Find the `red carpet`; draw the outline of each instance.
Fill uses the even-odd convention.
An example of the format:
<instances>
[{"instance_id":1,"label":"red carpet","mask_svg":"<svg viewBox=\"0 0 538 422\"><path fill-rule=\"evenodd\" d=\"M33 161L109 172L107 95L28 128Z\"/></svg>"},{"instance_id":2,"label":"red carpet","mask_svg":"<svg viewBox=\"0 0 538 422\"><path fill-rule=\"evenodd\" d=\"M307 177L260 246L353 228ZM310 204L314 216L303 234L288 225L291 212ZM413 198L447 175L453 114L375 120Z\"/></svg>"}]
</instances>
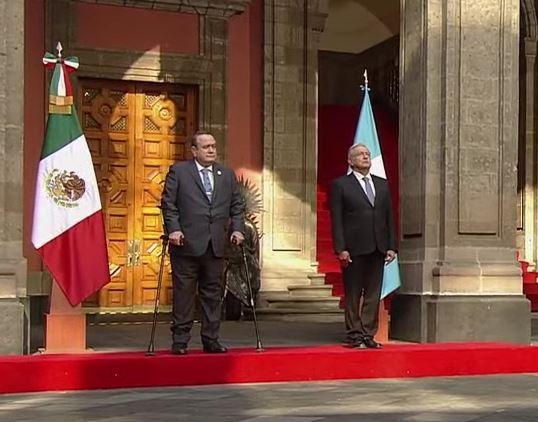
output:
<instances>
[{"instance_id":1,"label":"red carpet","mask_svg":"<svg viewBox=\"0 0 538 422\"><path fill-rule=\"evenodd\" d=\"M233 349L230 353L222 355L210 355L195 351L186 356L174 356L167 352L161 352L153 357L146 357L143 352L115 353L98 353L79 355L52 355L9 357L0 357L0 393L15 393L60 390L83 390L139 387L180 386L237 383L376 378L388 378L523 373L538 372L538 347L500 344L466 344L405 345L389 345L380 350L355 350L337 346L271 348L261 354L249 349Z\"/></svg>"},{"instance_id":2,"label":"red carpet","mask_svg":"<svg viewBox=\"0 0 538 422\"><path fill-rule=\"evenodd\" d=\"M523 293L525 294L531 305L531 312L538 312L538 273L535 271L529 271L529 263L525 261L520 260L520 257L518 256L522 272L523 286Z\"/></svg>"}]
</instances>

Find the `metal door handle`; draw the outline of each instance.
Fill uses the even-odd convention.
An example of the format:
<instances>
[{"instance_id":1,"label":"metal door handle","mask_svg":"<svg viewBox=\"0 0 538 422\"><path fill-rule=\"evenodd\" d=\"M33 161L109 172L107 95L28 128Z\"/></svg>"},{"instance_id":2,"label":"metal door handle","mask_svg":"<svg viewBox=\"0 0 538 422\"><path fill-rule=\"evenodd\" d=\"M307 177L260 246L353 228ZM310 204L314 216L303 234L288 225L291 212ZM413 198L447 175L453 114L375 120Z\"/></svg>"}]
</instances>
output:
<instances>
[{"instance_id":1,"label":"metal door handle","mask_svg":"<svg viewBox=\"0 0 538 422\"><path fill-rule=\"evenodd\" d=\"M127 243L127 252L126 263L126 267L132 267L133 265L133 260L134 258L133 253L134 247L134 243L132 240L128 240Z\"/></svg>"},{"instance_id":2,"label":"metal door handle","mask_svg":"<svg viewBox=\"0 0 538 422\"><path fill-rule=\"evenodd\" d=\"M137 266L142 264L140 262L141 256L141 240L136 238L133 242L133 257L134 255L133 262L133 266Z\"/></svg>"}]
</instances>

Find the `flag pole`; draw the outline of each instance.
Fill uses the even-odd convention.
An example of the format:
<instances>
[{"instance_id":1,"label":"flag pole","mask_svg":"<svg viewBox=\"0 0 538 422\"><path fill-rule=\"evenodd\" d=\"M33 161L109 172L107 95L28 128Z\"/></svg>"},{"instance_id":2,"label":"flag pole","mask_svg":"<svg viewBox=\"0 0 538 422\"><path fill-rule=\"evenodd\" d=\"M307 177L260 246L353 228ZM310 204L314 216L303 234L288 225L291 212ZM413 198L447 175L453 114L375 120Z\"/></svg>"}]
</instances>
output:
<instances>
[{"instance_id":1,"label":"flag pole","mask_svg":"<svg viewBox=\"0 0 538 422\"><path fill-rule=\"evenodd\" d=\"M46 52L42 60L44 66L53 72L49 83L48 112L44 141L36 179L32 243L41 256L43 264L53 279L48 312L45 316L45 337L43 353L77 353L86 352L86 316L82 309L82 302L100 289L110 281L110 266L108 259L105 230L97 182L90 152L76 113L69 74L79 67L78 57L62 57L62 45L59 41L56 45L56 55ZM87 239L91 239L91 249L87 248Z\"/></svg>"},{"instance_id":2,"label":"flag pole","mask_svg":"<svg viewBox=\"0 0 538 422\"><path fill-rule=\"evenodd\" d=\"M52 278L51 291L49 301L49 308L47 313L45 313L45 324L44 343L43 348L38 348L38 353L83 353L87 351L86 334L86 315L83 313L81 305L72 306L54 278ZM58 60L61 60L62 45L59 41L56 46L57 56Z\"/></svg>"}]
</instances>

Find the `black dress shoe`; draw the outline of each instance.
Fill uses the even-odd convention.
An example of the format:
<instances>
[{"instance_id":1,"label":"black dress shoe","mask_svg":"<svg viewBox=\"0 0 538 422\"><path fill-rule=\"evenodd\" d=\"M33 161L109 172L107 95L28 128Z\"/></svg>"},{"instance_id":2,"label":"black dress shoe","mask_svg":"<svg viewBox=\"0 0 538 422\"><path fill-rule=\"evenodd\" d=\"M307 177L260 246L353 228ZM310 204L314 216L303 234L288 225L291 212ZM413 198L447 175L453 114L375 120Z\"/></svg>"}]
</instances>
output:
<instances>
[{"instance_id":1,"label":"black dress shoe","mask_svg":"<svg viewBox=\"0 0 538 422\"><path fill-rule=\"evenodd\" d=\"M380 343L376 342L373 338L369 337L365 337L363 340L363 342L367 349L368 348L381 348L382 346Z\"/></svg>"},{"instance_id":2,"label":"black dress shoe","mask_svg":"<svg viewBox=\"0 0 538 422\"><path fill-rule=\"evenodd\" d=\"M186 344L178 343L174 343L171 348L172 354L177 355L186 355L187 353L187 346Z\"/></svg>"},{"instance_id":3,"label":"black dress shoe","mask_svg":"<svg viewBox=\"0 0 538 422\"><path fill-rule=\"evenodd\" d=\"M361 340L353 337L346 337L343 341L342 343L344 347L352 348L356 346L354 345Z\"/></svg>"},{"instance_id":4,"label":"black dress shoe","mask_svg":"<svg viewBox=\"0 0 538 422\"><path fill-rule=\"evenodd\" d=\"M364 339L357 339L351 346L352 348L361 349L366 349L367 347L364 341Z\"/></svg>"},{"instance_id":5,"label":"black dress shoe","mask_svg":"<svg viewBox=\"0 0 538 422\"><path fill-rule=\"evenodd\" d=\"M204 344L203 349L204 353L227 353L227 348L221 345L219 342L215 341L210 343Z\"/></svg>"}]
</instances>

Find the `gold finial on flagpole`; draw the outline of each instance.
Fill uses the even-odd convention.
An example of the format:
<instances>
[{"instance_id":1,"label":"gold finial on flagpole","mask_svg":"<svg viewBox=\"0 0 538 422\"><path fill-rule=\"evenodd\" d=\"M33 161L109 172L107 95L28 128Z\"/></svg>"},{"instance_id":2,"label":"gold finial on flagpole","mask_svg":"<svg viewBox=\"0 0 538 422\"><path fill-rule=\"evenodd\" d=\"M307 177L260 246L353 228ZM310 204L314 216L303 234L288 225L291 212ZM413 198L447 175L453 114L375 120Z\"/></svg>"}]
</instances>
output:
<instances>
[{"instance_id":1,"label":"gold finial on flagpole","mask_svg":"<svg viewBox=\"0 0 538 422\"><path fill-rule=\"evenodd\" d=\"M58 54L58 58L61 58L62 54L61 56L62 49L63 50L62 46L60 42L58 42L56 47Z\"/></svg>"},{"instance_id":2,"label":"gold finial on flagpole","mask_svg":"<svg viewBox=\"0 0 538 422\"><path fill-rule=\"evenodd\" d=\"M364 78L364 83L366 90L368 87L368 77L367 70L365 69L363 74Z\"/></svg>"}]
</instances>

